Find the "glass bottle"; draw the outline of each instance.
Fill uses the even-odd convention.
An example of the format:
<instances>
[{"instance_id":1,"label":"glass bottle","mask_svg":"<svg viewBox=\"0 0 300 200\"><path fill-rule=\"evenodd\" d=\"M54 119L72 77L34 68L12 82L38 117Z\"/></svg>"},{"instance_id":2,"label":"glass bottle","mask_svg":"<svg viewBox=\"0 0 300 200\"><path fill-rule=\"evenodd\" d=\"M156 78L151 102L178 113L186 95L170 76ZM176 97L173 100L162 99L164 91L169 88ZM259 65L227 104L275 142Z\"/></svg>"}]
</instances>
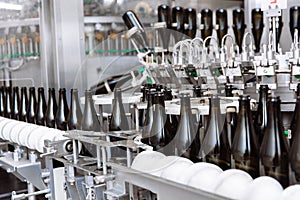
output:
<instances>
[{"instance_id":1,"label":"glass bottle","mask_svg":"<svg viewBox=\"0 0 300 200\"><path fill-rule=\"evenodd\" d=\"M151 127L152 129L154 111L153 104L154 104L154 100L155 90L150 90L147 95L147 107L145 120L143 125L142 136L142 142L146 144L150 144L149 142Z\"/></svg>"},{"instance_id":2,"label":"glass bottle","mask_svg":"<svg viewBox=\"0 0 300 200\"><path fill-rule=\"evenodd\" d=\"M295 121L294 133L293 131L292 133L293 139L291 142L291 146L289 154L291 166L293 170L295 173L297 183L300 183L300 144L300 117L297 117ZM295 112L300 112L300 96L298 96L297 99L297 104L299 104L296 108Z\"/></svg>"},{"instance_id":3,"label":"glass bottle","mask_svg":"<svg viewBox=\"0 0 300 200\"><path fill-rule=\"evenodd\" d=\"M260 85L259 94L259 102L257 110L256 121L256 130L258 139L258 143L261 144L262 142L264 131L267 126L268 119L267 110L268 93L269 87L268 89L268 85Z\"/></svg>"},{"instance_id":4,"label":"glass bottle","mask_svg":"<svg viewBox=\"0 0 300 200\"><path fill-rule=\"evenodd\" d=\"M12 103L11 88L12 87L6 87L5 90L5 99L4 106L5 104L4 111L4 117L9 118L11 118L12 111L11 109Z\"/></svg>"},{"instance_id":5,"label":"glass bottle","mask_svg":"<svg viewBox=\"0 0 300 200\"><path fill-rule=\"evenodd\" d=\"M36 102L36 98L35 89L34 87L30 87L29 90L29 98L27 110L27 122L30 123L31 123L35 124L36 108L37 103Z\"/></svg>"},{"instance_id":6,"label":"glass bottle","mask_svg":"<svg viewBox=\"0 0 300 200\"><path fill-rule=\"evenodd\" d=\"M178 119L176 115L168 114L167 113L166 122L166 128L168 129L169 135L167 135L168 137L166 139L168 144L173 139L177 130L178 126ZM164 87L164 101L167 102L172 101L173 98L172 91L171 89L166 87L165 89Z\"/></svg>"},{"instance_id":7,"label":"glass bottle","mask_svg":"<svg viewBox=\"0 0 300 200\"><path fill-rule=\"evenodd\" d=\"M77 89L71 89L71 96L70 111L67 119L68 123L68 126L69 130L80 129L82 117L82 114L79 102L78 91Z\"/></svg>"},{"instance_id":8,"label":"glass bottle","mask_svg":"<svg viewBox=\"0 0 300 200\"><path fill-rule=\"evenodd\" d=\"M193 87L194 97L201 97L202 95L201 90L201 86L195 85Z\"/></svg>"},{"instance_id":9,"label":"glass bottle","mask_svg":"<svg viewBox=\"0 0 300 200\"><path fill-rule=\"evenodd\" d=\"M236 107L234 107L228 106L226 110L226 115L227 131L228 139L230 146L231 147L234 135L234 133L236 126L237 115L236 111ZM227 97L231 97L235 96L233 94L234 87L232 85L226 84L225 87L225 96Z\"/></svg>"},{"instance_id":10,"label":"glass bottle","mask_svg":"<svg viewBox=\"0 0 300 200\"><path fill-rule=\"evenodd\" d=\"M221 46L222 38L227 34L228 30L228 22L227 11L225 9L221 8L216 11L216 24L220 25L219 26L219 29L217 30L217 34L219 42L220 47Z\"/></svg>"},{"instance_id":11,"label":"glass bottle","mask_svg":"<svg viewBox=\"0 0 300 200\"><path fill-rule=\"evenodd\" d=\"M92 93L90 90L86 90L85 93L85 103L84 107L83 116L81 122L81 130L88 131L102 131L102 127L101 127L97 117L97 114L95 109L94 104L92 97Z\"/></svg>"},{"instance_id":12,"label":"glass bottle","mask_svg":"<svg viewBox=\"0 0 300 200\"><path fill-rule=\"evenodd\" d=\"M176 43L182 39L184 31L184 9L182 7L178 6L174 7L173 6L171 13L172 11L171 17L172 15L172 21L171 19L172 24L172 28L174 31L172 33Z\"/></svg>"},{"instance_id":13,"label":"glass bottle","mask_svg":"<svg viewBox=\"0 0 300 200\"><path fill-rule=\"evenodd\" d=\"M165 128L166 116L165 110L164 95L163 93L156 93L154 97L154 111L153 124L150 131L150 140L149 138L150 144L154 150L159 150L163 148L166 144L166 140L167 140L169 134L167 129Z\"/></svg>"},{"instance_id":14,"label":"glass bottle","mask_svg":"<svg viewBox=\"0 0 300 200\"><path fill-rule=\"evenodd\" d=\"M289 174L288 170L289 166L288 159L288 144L285 136L281 118L280 102L281 102L279 97L270 97L268 104L268 122L265 130L264 131L264 135L261 146L260 152L261 162L264 167L265 171L265 175L270 176L278 180L284 188L289 187Z\"/></svg>"},{"instance_id":15,"label":"glass bottle","mask_svg":"<svg viewBox=\"0 0 300 200\"><path fill-rule=\"evenodd\" d=\"M250 106L250 96L243 95L239 97L239 110L235 132L231 150L233 156L234 162L234 166L236 169L240 169L245 171L249 173L253 178L259 177L259 154L257 137L255 131L253 124L251 111Z\"/></svg>"},{"instance_id":16,"label":"glass bottle","mask_svg":"<svg viewBox=\"0 0 300 200\"><path fill-rule=\"evenodd\" d=\"M4 86L1 86L0 89L0 116L4 116L4 110L5 104L4 106L5 102L5 92L4 94L5 91Z\"/></svg>"},{"instance_id":17,"label":"glass bottle","mask_svg":"<svg viewBox=\"0 0 300 200\"><path fill-rule=\"evenodd\" d=\"M201 11L201 25L202 23L204 27L201 31L201 37L203 40L208 37L212 35L213 31L213 14L212 10L211 10L207 8L206 8Z\"/></svg>"},{"instance_id":18,"label":"glass bottle","mask_svg":"<svg viewBox=\"0 0 300 200\"><path fill-rule=\"evenodd\" d=\"M258 52L260 51L260 44L263 32L264 26L264 19L263 12L260 8L256 8L252 10L252 33L254 38L255 46L255 51Z\"/></svg>"},{"instance_id":19,"label":"glass bottle","mask_svg":"<svg viewBox=\"0 0 300 200\"><path fill-rule=\"evenodd\" d=\"M184 23L188 25L187 30L186 28L185 33L189 38L194 39L196 35L197 28L197 24L196 20L197 14L195 9L191 8L187 8L186 10L185 8L184 17Z\"/></svg>"},{"instance_id":20,"label":"glass bottle","mask_svg":"<svg viewBox=\"0 0 300 200\"><path fill-rule=\"evenodd\" d=\"M58 106L55 118L56 126L57 129L65 131L67 130L67 119L69 111L68 105L67 102L66 93L66 89L64 88L60 88L59 93L59 97Z\"/></svg>"},{"instance_id":21,"label":"glass bottle","mask_svg":"<svg viewBox=\"0 0 300 200\"><path fill-rule=\"evenodd\" d=\"M160 29L158 31L160 35L162 43L162 45L164 49L168 49L169 45L169 33L168 29L172 28L171 27L170 22L170 7L168 6L169 5L163 4L159 6L158 7L158 22L165 22L166 24L166 28Z\"/></svg>"},{"instance_id":22,"label":"glass bottle","mask_svg":"<svg viewBox=\"0 0 300 200\"><path fill-rule=\"evenodd\" d=\"M200 148L200 139L196 137L196 133L194 119L191 112L190 96L187 94L183 94L180 98L181 102L180 109L180 118L178 127L175 138L174 137L175 143L175 155L176 155L188 158L192 160L195 160L198 155Z\"/></svg>"},{"instance_id":23,"label":"glass bottle","mask_svg":"<svg viewBox=\"0 0 300 200\"><path fill-rule=\"evenodd\" d=\"M146 110L147 109L140 109L138 110L139 114L138 113L139 119L138 118L139 123L139 126L142 127L144 123L146 115L145 116ZM147 98L147 94L149 90L145 84L141 86L141 94L142 92L141 102L144 102L142 103L146 102Z\"/></svg>"},{"instance_id":24,"label":"glass bottle","mask_svg":"<svg viewBox=\"0 0 300 200\"><path fill-rule=\"evenodd\" d=\"M112 113L109 124L109 131L114 131L129 130L129 126L125 112L122 102L122 97L121 90L118 88L116 88L114 92L114 98L112 101Z\"/></svg>"},{"instance_id":25,"label":"glass bottle","mask_svg":"<svg viewBox=\"0 0 300 200\"><path fill-rule=\"evenodd\" d=\"M300 31L299 33L300 27L300 7L298 6L294 6L290 8L290 31L293 38L294 36L295 29L299 30L298 31L298 38L300 35Z\"/></svg>"},{"instance_id":26,"label":"glass bottle","mask_svg":"<svg viewBox=\"0 0 300 200\"><path fill-rule=\"evenodd\" d=\"M293 114L293 115L290 125L291 135L292 133L291 143L292 143L294 136L293 138L293 134L295 133L295 128L297 119L300 117L298 112L296 111L299 109L300 105L297 100L295 107ZM300 95L300 84L299 82L297 86L297 91L296 93L297 99Z\"/></svg>"},{"instance_id":27,"label":"glass bottle","mask_svg":"<svg viewBox=\"0 0 300 200\"><path fill-rule=\"evenodd\" d=\"M146 35L146 33L142 24L139 20L135 13L133 11L129 10L123 14L122 18L125 24L129 30L134 27L136 27L138 30L138 34L134 34L133 37L139 46L140 46L145 49L147 49L147 47L149 47L148 41Z\"/></svg>"},{"instance_id":28,"label":"glass bottle","mask_svg":"<svg viewBox=\"0 0 300 200\"><path fill-rule=\"evenodd\" d=\"M13 92L12 105L12 109L11 118L17 120L19 119L19 108L20 102L19 89L16 85L16 87L13 87Z\"/></svg>"},{"instance_id":29,"label":"glass bottle","mask_svg":"<svg viewBox=\"0 0 300 200\"><path fill-rule=\"evenodd\" d=\"M49 88L48 91L48 101L46 111L45 118L46 126L50 128L55 128L55 118L57 110L57 103L55 93L55 89L53 88Z\"/></svg>"},{"instance_id":30,"label":"glass bottle","mask_svg":"<svg viewBox=\"0 0 300 200\"><path fill-rule=\"evenodd\" d=\"M36 124L39 125L45 126L45 117L47 105L46 104L45 96L44 92L44 88L40 87L38 89L38 99L37 103L36 118Z\"/></svg>"},{"instance_id":31,"label":"glass bottle","mask_svg":"<svg viewBox=\"0 0 300 200\"><path fill-rule=\"evenodd\" d=\"M236 43L239 47L239 48L241 52L243 38L246 27L245 23L245 19L244 10L240 8L238 8L233 10L233 27L235 38Z\"/></svg>"},{"instance_id":32,"label":"glass bottle","mask_svg":"<svg viewBox=\"0 0 300 200\"><path fill-rule=\"evenodd\" d=\"M21 99L19 109L20 109L19 114L19 121L23 121L26 122L27 118L27 107L28 103L27 88L25 87L21 87Z\"/></svg>"},{"instance_id":33,"label":"glass bottle","mask_svg":"<svg viewBox=\"0 0 300 200\"><path fill-rule=\"evenodd\" d=\"M230 169L230 160L231 156L229 143L227 133L225 118L220 111L220 100L218 96L214 95L210 97L209 117L209 121L207 127L205 131L205 135L203 141L201 145L200 153L204 161L215 164L224 170Z\"/></svg>"}]
</instances>

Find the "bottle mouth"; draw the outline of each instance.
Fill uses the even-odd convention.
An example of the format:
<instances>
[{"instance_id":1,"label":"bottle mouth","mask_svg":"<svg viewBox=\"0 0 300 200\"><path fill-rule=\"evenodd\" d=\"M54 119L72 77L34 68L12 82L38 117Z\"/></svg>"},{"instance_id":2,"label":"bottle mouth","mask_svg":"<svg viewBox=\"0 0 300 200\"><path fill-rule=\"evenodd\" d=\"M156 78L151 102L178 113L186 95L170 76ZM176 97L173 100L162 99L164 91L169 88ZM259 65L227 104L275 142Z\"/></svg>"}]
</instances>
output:
<instances>
[{"instance_id":1,"label":"bottle mouth","mask_svg":"<svg viewBox=\"0 0 300 200\"><path fill-rule=\"evenodd\" d=\"M239 98L240 101L250 101L250 99L251 99L249 95L240 95Z\"/></svg>"},{"instance_id":2,"label":"bottle mouth","mask_svg":"<svg viewBox=\"0 0 300 200\"><path fill-rule=\"evenodd\" d=\"M273 97L269 97L269 101L272 102L280 102L281 100L280 101L280 96L271 96Z\"/></svg>"}]
</instances>

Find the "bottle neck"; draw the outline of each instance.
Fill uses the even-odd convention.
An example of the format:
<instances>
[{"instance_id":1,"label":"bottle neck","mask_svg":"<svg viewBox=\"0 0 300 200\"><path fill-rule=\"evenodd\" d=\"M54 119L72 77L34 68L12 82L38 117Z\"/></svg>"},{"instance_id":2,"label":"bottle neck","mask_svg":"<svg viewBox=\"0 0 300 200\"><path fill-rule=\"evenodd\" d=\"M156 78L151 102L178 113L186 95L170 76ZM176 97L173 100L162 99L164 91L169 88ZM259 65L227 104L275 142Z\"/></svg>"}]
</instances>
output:
<instances>
[{"instance_id":1,"label":"bottle neck","mask_svg":"<svg viewBox=\"0 0 300 200\"><path fill-rule=\"evenodd\" d=\"M180 115L182 116L191 115L191 110L190 97L188 96L184 96L182 97L181 98L181 102Z\"/></svg>"},{"instance_id":2,"label":"bottle neck","mask_svg":"<svg viewBox=\"0 0 300 200\"><path fill-rule=\"evenodd\" d=\"M280 100L278 99L271 98L268 104L268 122L270 123L267 123L267 130L270 129L277 129L276 133L281 133L279 132L283 131L283 130L281 126L280 105ZM274 132L273 130L272 132Z\"/></svg>"}]
</instances>

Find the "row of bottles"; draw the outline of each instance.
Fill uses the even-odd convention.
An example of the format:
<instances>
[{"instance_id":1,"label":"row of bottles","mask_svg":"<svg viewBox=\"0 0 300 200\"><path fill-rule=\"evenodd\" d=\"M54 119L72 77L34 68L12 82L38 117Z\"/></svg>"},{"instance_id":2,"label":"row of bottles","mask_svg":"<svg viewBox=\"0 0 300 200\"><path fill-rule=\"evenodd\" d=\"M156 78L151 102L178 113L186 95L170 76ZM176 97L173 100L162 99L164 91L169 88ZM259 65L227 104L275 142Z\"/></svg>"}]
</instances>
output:
<instances>
[{"instance_id":1,"label":"row of bottles","mask_svg":"<svg viewBox=\"0 0 300 200\"><path fill-rule=\"evenodd\" d=\"M227 118L227 114L221 114L220 109L220 98L216 95L212 95L209 99L209 118L205 125L200 121L195 123L195 116L191 114L191 107L189 94L180 96L180 116L173 118L178 120L175 129L170 122L169 116L165 111L165 97L163 92L157 90L157 85L145 85L141 88L144 94L142 100L147 101L147 108L145 115L142 132L142 142L152 146L154 150L160 151L169 155L177 155L189 158L195 162L203 161L215 164L219 166L224 170L232 168L236 168L246 171L254 178L263 175L271 176L279 181L283 187L287 187L290 183L289 177L290 173L289 166L291 165L293 170L296 174L297 181L299 182L300 167L300 161L299 156L300 152L300 117L296 117L295 121L299 121L295 124L293 138L290 148L284 132L281 116L281 101L279 97L267 95L269 90L267 86L261 84L260 91L260 98L256 118L253 119L250 107L250 96L246 95L239 96L239 113L233 118ZM300 112L300 96L298 99L295 113ZM200 137L199 127L204 126L204 137ZM227 128L229 119L234 124L231 129Z\"/></svg>"},{"instance_id":2,"label":"row of bottles","mask_svg":"<svg viewBox=\"0 0 300 200\"><path fill-rule=\"evenodd\" d=\"M11 29L9 33L5 34L0 34L0 60L4 60L17 58L21 58L36 57L40 56L40 37L38 27L34 26L29 26L31 27L19 27L15 29L17 30Z\"/></svg>"},{"instance_id":3,"label":"row of bottles","mask_svg":"<svg viewBox=\"0 0 300 200\"><path fill-rule=\"evenodd\" d=\"M213 35L214 26L216 29L216 33L220 46L223 37L228 33L229 26L228 25L228 14L227 10L222 8L215 11L215 22L218 26L213 25L213 11L207 8L200 10L200 22L197 22L197 11L192 8L183 9L185 8L178 6L171 8L167 4L158 5L158 22L164 22L166 26L166 29L161 29L158 32L160 36L162 45L164 49L168 49L170 41L170 33L167 29L172 30L171 34L176 42L184 39L184 34L190 38L195 38L199 24L201 24L200 29L202 40ZM254 39L255 51L259 53L261 40L264 28L264 16L263 12L260 8L256 8L251 11L252 34ZM245 14L243 9L237 8L232 11L232 16L233 22L232 27L234 34L236 43L242 51L242 43L247 25L245 23ZM140 32L143 36L140 38L144 39L137 42L143 47L149 47L147 39L145 36L145 32L143 27L136 16L133 11L127 11L123 16L123 20L128 28L137 27ZM299 6L294 6L289 9L290 23L290 31L293 38L294 36L294 30L300 28L299 13ZM282 18L279 16L278 22L278 26L276 29L276 39L278 44L281 34L283 25ZM141 37L137 35L133 37Z\"/></svg>"},{"instance_id":4,"label":"row of bottles","mask_svg":"<svg viewBox=\"0 0 300 200\"><path fill-rule=\"evenodd\" d=\"M66 88L61 88L59 91L59 98L57 103L55 88L49 88L48 93L48 101L46 101L44 88L40 87L38 89L36 98L36 91L35 87L30 87L28 96L26 87L21 87L21 94L19 94L19 87L1 87L0 89L0 115L4 117L35 124L49 127L50 128L55 128L66 131L67 130L80 129L90 131L101 131L100 126L92 98L92 91L87 90L85 94L85 105L83 115L82 113L79 101L78 93L77 89L71 89L71 98L70 107L68 106L66 92Z\"/></svg>"}]
</instances>

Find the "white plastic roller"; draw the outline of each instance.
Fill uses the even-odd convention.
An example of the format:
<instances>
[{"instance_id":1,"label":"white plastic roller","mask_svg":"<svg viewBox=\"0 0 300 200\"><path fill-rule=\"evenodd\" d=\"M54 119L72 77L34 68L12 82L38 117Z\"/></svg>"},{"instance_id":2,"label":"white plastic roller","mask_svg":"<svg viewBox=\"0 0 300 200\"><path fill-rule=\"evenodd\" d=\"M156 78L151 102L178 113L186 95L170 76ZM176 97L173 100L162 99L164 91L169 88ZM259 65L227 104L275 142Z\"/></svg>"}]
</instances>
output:
<instances>
[{"instance_id":1,"label":"white plastic roller","mask_svg":"<svg viewBox=\"0 0 300 200\"><path fill-rule=\"evenodd\" d=\"M28 147L30 149L36 150L41 153L43 153L44 142L45 140L56 141L67 139L67 138L63 136L67 133L66 132L55 129L28 123L23 122L2 117L0 117L0 138L17 144L19 145Z\"/></svg>"}]
</instances>

